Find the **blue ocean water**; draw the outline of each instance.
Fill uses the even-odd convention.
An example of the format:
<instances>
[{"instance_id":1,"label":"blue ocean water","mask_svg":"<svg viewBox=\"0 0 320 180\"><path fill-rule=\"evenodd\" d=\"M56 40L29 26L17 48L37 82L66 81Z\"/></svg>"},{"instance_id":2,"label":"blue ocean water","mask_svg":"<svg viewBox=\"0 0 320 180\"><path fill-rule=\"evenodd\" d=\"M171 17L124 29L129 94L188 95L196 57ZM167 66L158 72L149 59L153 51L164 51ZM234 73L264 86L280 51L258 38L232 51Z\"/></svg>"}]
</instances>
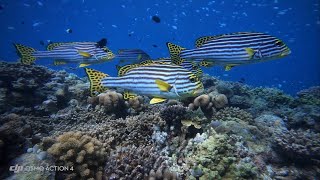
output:
<instances>
[{"instance_id":1,"label":"blue ocean water","mask_svg":"<svg viewBox=\"0 0 320 180\"><path fill-rule=\"evenodd\" d=\"M244 31L253 31L269 33L283 40L290 47L292 54L285 58L269 62L238 67L226 72L220 67L204 69L205 72L225 80L237 81L244 77L246 84L257 86L277 87L288 93L293 94L300 90L311 86L320 84L320 73L318 69L320 65L320 53L319 49L320 41L320 4L319 0L302 1L298 0L228 0L220 1L216 0L206 1L187 0L165 1L155 0L151 1L143 0L138 1L128 0L109 1L97 0L59 0L55 1L43 0L21 0L17 1L1 0L0 17L1 24L0 29L0 59L7 61L17 61L18 57L12 43L19 43L39 49L45 48L39 41L65 42L76 41L97 41L103 38L108 38L108 47L115 52L119 49L126 48L139 48L144 50L153 58L170 56L165 42L172 42L187 48L193 48L195 39L202 36ZM116 61L99 65L91 66L112 75L116 75ZM81 68L73 71L65 67L55 67L51 65L52 59L37 61L37 63L56 69L65 69L84 77L84 72ZM151 19L155 14L161 19L160 23L156 23ZM72 29L72 33L67 33L66 29Z\"/></svg>"}]
</instances>

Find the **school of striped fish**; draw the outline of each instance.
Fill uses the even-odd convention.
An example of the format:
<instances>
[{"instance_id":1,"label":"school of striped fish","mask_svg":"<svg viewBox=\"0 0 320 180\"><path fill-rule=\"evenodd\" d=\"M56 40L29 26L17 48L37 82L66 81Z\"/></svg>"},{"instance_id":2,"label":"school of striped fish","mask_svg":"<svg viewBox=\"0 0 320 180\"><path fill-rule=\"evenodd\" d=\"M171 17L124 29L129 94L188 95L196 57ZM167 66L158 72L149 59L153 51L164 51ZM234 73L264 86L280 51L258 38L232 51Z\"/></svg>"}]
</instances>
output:
<instances>
[{"instance_id":1,"label":"school of striped fish","mask_svg":"<svg viewBox=\"0 0 320 180\"><path fill-rule=\"evenodd\" d=\"M111 77L107 74L90 68L84 68L89 79L91 95L93 96L104 91L109 88L119 88L124 90L123 94L125 99L135 98L138 95L143 95L151 97L150 104L162 103L168 99L182 99L199 95L204 91L203 85L201 81L202 71L201 67L223 66L226 71L230 70L236 66L264 62L285 57L291 53L287 45L281 40L276 37L264 33L254 32L239 32L235 33L200 37L195 42L195 48L187 49L178 45L168 42L167 46L171 57L163 58L153 59L144 51L140 49L120 49L116 55L106 46L106 38L96 42L65 42L49 44L46 51L39 51L21 44L14 44L21 61L24 64L31 64L35 63L36 59L45 58L53 58L53 65L60 65L72 63L76 63L81 67L89 66L93 64L104 63L115 59L119 59L118 72L118 77ZM121 63L128 63L121 67Z\"/></svg>"}]
</instances>

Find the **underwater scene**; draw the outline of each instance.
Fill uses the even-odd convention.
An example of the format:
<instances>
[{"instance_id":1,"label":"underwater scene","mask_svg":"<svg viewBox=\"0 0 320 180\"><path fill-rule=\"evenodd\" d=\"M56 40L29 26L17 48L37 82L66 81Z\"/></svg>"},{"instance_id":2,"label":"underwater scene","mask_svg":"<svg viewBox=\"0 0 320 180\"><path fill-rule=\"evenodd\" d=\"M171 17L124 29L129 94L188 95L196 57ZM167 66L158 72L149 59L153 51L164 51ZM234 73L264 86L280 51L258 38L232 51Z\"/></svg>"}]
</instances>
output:
<instances>
[{"instance_id":1,"label":"underwater scene","mask_svg":"<svg viewBox=\"0 0 320 180\"><path fill-rule=\"evenodd\" d=\"M0 0L0 47L0 179L11 180L223 180L261 179L266 180L316 180L320 178L320 0L314 0L136 0Z\"/></svg>"}]
</instances>

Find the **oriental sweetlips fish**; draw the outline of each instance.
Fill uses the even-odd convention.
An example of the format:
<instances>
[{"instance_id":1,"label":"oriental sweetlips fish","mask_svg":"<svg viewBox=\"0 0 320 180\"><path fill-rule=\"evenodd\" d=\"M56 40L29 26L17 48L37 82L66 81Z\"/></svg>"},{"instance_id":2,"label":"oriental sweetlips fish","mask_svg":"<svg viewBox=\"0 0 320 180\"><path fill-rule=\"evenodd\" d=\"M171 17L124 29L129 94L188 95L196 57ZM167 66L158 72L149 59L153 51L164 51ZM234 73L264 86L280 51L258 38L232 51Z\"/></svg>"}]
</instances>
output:
<instances>
[{"instance_id":1,"label":"oriental sweetlips fish","mask_svg":"<svg viewBox=\"0 0 320 180\"><path fill-rule=\"evenodd\" d=\"M285 43L279 39L273 36L264 33L252 32L236 32L238 33L225 34L213 36L207 36L196 39L196 49L186 49L174 44L168 42L167 46L169 50L171 58L175 64L179 64L184 61L189 61L196 62L200 64L204 64L204 66L221 65L225 67L225 70L229 70L235 66L254 63L263 62L270 60L277 59L284 57L292 53Z\"/></svg>"},{"instance_id":2,"label":"oriental sweetlips fish","mask_svg":"<svg viewBox=\"0 0 320 180\"><path fill-rule=\"evenodd\" d=\"M202 68L201 70L200 66L195 63L187 61L185 61L178 65L184 68L189 71L190 71L198 77L202 77L203 73ZM169 63L167 64L173 63L171 59L169 58L157 58L159 59L152 60L148 59L150 60L140 61L139 63L135 63L135 64L139 64L144 65L142 64L157 63ZM119 70L123 67L119 65L116 65L116 68Z\"/></svg>"},{"instance_id":3,"label":"oriental sweetlips fish","mask_svg":"<svg viewBox=\"0 0 320 180\"><path fill-rule=\"evenodd\" d=\"M49 44L46 51L39 51L29 47L19 44L13 44L17 50L18 54L21 58L21 62L24 64L33 64L37 58L54 58L54 65L58 65L70 63L78 63L80 68L86 66L93 64L101 63L112 60L115 56L106 46L106 41L107 40L103 39L97 42L73 42L57 43L53 43Z\"/></svg>"},{"instance_id":4,"label":"oriental sweetlips fish","mask_svg":"<svg viewBox=\"0 0 320 180\"><path fill-rule=\"evenodd\" d=\"M121 88L125 90L124 99L129 99L135 97L136 94L150 96L152 97L150 104L160 103L165 101L167 99L183 99L189 97L196 96L200 94L204 91L202 83L196 75L180 66L169 63L152 63L127 65L122 67L119 70L118 77L110 77L106 74L89 68L84 68L90 81L91 96L96 92L102 92L109 88Z\"/></svg>"}]
</instances>

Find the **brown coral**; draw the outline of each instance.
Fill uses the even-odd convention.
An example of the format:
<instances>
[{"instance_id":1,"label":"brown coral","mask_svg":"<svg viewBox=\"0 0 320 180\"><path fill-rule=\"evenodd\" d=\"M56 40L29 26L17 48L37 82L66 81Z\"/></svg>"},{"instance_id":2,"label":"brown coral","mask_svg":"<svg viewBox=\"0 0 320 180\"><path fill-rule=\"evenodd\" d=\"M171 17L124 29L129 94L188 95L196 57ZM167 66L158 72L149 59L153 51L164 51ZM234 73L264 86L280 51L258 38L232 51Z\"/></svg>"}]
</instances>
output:
<instances>
[{"instance_id":1,"label":"brown coral","mask_svg":"<svg viewBox=\"0 0 320 180\"><path fill-rule=\"evenodd\" d=\"M137 112L139 112L143 110L144 108L145 110L144 100L142 96L137 96L128 100L129 107L131 107L133 109Z\"/></svg>"},{"instance_id":2,"label":"brown coral","mask_svg":"<svg viewBox=\"0 0 320 180\"><path fill-rule=\"evenodd\" d=\"M80 132L67 132L57 137L55 142L47 151L54 157L56 161L56 165L66 166L73 167L74 171L66 172L58 172L58 177L62 177L66 179L83 179L96 178L96 174L102 174L98 172L102 169L107 155L107 151L99 140L86 135Z\"/></svg>"},{"instance_id":3,"label":"brown coral","mask_svg":"<svg viewBox=\"0 0 320 180\"><path fill-rule=\"evenodd\" d=\"M170 179L174 179L173 177L174 175L167 168L166 170L165 157L161 156L154 146L150 145L145 146L143 145L138 147L134 146L128 146L119 148L107 159L105 169L105 173L106 179L122 179L126 180L137 179L153 179L165 177Z\"/></svg>"}]
</instances>

